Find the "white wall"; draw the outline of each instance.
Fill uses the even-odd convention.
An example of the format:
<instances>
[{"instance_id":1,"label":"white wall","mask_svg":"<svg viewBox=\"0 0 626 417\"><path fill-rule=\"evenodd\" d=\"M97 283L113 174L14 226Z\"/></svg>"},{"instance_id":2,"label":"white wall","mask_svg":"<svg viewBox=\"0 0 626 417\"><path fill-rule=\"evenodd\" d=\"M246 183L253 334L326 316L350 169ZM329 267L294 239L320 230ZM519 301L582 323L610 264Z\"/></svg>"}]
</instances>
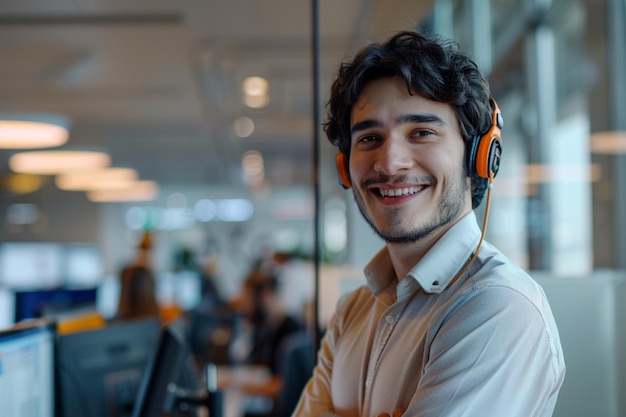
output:
<instances>
[{"instance_id":1,"label":"white wall","mask_svg":"<svg viewBox=\"0 0 626 417\"><path fill-rule=\"evenodd\" d=\"M585 278L554 278L541 273L532 274L545 290L555 317L559 330L566 363L566 375L564 384L560 393L554 417L622 417L626 411L623 393L625 388L624 360L626 356L624 302L626 294L626 278L624 273L605 271L598 271Z\"/></svg>"}]
</instances>

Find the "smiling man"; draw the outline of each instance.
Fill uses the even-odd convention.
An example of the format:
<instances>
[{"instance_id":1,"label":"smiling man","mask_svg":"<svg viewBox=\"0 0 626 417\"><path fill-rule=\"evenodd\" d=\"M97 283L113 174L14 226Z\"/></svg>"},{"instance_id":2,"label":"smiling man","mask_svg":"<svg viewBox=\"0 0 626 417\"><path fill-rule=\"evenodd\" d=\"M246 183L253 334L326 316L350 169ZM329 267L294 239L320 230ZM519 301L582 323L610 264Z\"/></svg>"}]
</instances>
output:
<instances>
[{"instance_id":1,"label":"smiling man","mask_svg":"<svg viewBox=\"0 0 626 417\"><path fill-rule=\"evenodd\" d=\"M364 269L368 284L342 297L322 341L314 373L302 394L293 416L335 415L345 417L408 416L551 417L566 372L557 328L543 290L532 278L486 241L473 212L487 191L484 225L487 219L490 188L500 165L502 116L479 69L452 41L411 32L400 32L383 44L372 44L359 51L352 62L343 63L332 87L326 131L329 140L339 148L337 163L342 185L351 189L362 215L386 244Z\"/></svg>"}]
</instances>

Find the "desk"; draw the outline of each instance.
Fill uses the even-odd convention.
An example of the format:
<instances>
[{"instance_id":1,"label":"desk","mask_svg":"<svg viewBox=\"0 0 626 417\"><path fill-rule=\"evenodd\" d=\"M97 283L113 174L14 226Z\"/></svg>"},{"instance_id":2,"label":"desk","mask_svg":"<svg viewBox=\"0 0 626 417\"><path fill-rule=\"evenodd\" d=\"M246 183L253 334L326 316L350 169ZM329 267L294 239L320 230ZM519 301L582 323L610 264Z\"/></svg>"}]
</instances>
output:
<instances>
[{"instance_id":1,"label":"desk","mask_svg":"<svg viewBox=\"0 0 626 417\"><path fill-rule=\"evenodd\" d=\"M282 384L280 379L272 376L268 368L263 366L238 365L240 366L216 366L215 371L215 376L217 380L217 385L221 398L222 416L210 416L209 409L205 406L197 407L195 415L199 417L243 417L246 412L262 413L269 413L273 408ZM203 385L208 385L205 379Z\"/></svg>"},{"instance_id":2,"label":"desk","mask_svg":"<svg viewBox=\"0 0 626 417\"><path fill-rule=\"evenodd\" d=\"M255 410L268 411L272 408L277 389L275 386L277 382L272 376L268 368L263 366L251 365L239 365L235 366L217 366L217 379L218 389L223 392L223 407L224 415L220 417L242 417L246 411L251 409Z\"/></svg>"}]
</instances>

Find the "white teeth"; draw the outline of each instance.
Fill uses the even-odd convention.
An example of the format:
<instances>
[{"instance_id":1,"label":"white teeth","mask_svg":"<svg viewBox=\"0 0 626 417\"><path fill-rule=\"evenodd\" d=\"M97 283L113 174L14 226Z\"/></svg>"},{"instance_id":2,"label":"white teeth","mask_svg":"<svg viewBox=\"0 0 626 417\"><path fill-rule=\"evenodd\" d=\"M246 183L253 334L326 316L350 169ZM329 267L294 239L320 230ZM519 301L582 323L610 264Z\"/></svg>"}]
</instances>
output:
<instances>
[{"instance_id":1,"label":"white teeth","mask_svg":"<svg viewBox=\"0 0 626 417\"><path fill-rule=\"evenodd\" d=\"M387 189L379 188L379 192L381 196L386 197L393 197L409 195L417 193L420 189L417 187L406 187L408 188L394 189Z\"/></svg>"}]
</instances>

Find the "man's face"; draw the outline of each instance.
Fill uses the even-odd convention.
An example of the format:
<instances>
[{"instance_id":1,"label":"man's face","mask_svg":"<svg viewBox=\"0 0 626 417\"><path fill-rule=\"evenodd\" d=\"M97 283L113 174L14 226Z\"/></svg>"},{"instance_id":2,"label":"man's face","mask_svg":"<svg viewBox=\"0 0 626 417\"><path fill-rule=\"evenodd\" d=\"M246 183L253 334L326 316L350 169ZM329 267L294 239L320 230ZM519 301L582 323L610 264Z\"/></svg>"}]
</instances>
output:
<instances>
[{"instance_id":1,"label":"man's face","mask_svg":"<svg viewBox=\"0 0 626 417\"><path fill-rule=\"evenodd\" d=\"M449 105L428 100L417 94L409 95L404 81L398 77L373 80L364 88L352 110L351 117L351 149L349 165L355 199L366 220L383 239L391 243L407 243L440 236L456 221L471 211L470 179L464 173L464 157L465 147L455 114Z\"/></svg>"}]
</instances>

